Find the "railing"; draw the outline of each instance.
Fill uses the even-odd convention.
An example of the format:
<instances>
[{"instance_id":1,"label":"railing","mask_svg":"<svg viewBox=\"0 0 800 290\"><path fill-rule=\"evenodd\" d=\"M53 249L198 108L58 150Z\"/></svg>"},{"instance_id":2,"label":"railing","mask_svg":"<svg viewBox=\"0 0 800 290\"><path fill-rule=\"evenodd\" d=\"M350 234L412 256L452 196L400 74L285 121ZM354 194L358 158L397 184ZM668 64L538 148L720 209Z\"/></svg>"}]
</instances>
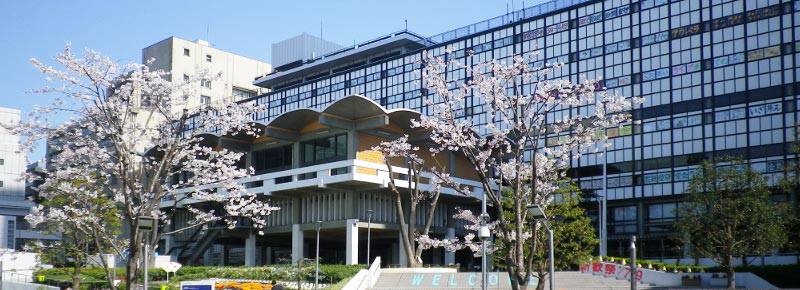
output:
<instances>
[{"instance_id":1,"label":"railing","mask_svg":"<svg viewBox=\"0 0 800 290\"><path fill-rule=\"evenodd\" d=\"M376 257L368 269L362 269L345 284L342 288L342 290L362 290L370 288L374 286L381 273L381 257Z\"/></svg>"},{"instance_id":2,"label":"railing","mask_svg":"<svg viewBox=\"0 0 800 290\"><path fill-rule=\"evenodd\" d=\"M515 22L520 20L534 17L578 4L590 1L591 0L554 0L515 11L483 21L455 29L426 38L430 43L441 43L495 28Z\"/></svg>"},{"instance_id":3,"label":"railing","mask_svg":"<svg viewBox=\"0 0 800 290\"><path fill-rule=\"evenodd\" d=\"M389 171L387 165L354 159L339 161L250 176L238 180L239 184L244 184L248 192L269 195L274 192L311 187L325 188L327 184L354 181L376 184L387 187L390 180ZM203 201L184 197L195 189L214 189L216 185L210 184L178 190L176 196L163 200L160 207L168 207L176 205L175 198L179 200L178 204L189 204ZM405 188L413 187L415 182L397 177L410 173L407 168L393 166L392 171L396 174L395 183L398 187ZM473 197L480 197L483 193L481 184L477 181L460 178L453 179L460 184L468 186ZM423 191L432 189L435 185L430 182L435 176L427 172L422 172L419 187ZM443 187L442 194L463 195L454 189ZM217 188L217 194L226 194L225 189ZM247 186L253 184L260 184L260 186Z\"/></svg>"}]
</instances>

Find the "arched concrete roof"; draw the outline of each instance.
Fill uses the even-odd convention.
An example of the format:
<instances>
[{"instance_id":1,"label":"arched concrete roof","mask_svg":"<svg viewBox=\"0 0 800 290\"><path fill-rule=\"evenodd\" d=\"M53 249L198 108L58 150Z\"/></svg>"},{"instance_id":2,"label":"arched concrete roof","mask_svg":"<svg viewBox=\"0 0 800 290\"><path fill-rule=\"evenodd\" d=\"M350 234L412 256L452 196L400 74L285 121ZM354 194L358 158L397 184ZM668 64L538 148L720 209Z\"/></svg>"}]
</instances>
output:
<instances>
[{"instance_id":1,"label":"arched concrete roof","mask_svg":"<svg viewBox=\"0 0 800 290\"><path fill-rule=\"evenodd\" d=\"M311 122L318 120L319 116L319 112L313 109L307 108L302 108L294 110L285 112L266 124L266 127L270 127L296 131L301 129Z\"/></svg>"},{"instance_id":2,"label":"arched concrete roof","mask_svg":"<svg viewBox=\"0 0 800 290\"><path fill-rule=\"evenodd\" d=\"M411 124L413 119L419 119L420 113L416 111L404 108L387 110L378 103L367 97L360 95L351 95L333 102L321 110L310 108L301 108L285 112L270 121L265 123L254 121L249 123L262 130L258 134L279 139L290 140L299 136L299 131L312 122L318 121L325 126L360 130L365 129L387 126L391 123L397 126L402 130L412 131ZM221 135L209 132L196 135L199 137L217 142Z\"/></svg>"}]
</instances>

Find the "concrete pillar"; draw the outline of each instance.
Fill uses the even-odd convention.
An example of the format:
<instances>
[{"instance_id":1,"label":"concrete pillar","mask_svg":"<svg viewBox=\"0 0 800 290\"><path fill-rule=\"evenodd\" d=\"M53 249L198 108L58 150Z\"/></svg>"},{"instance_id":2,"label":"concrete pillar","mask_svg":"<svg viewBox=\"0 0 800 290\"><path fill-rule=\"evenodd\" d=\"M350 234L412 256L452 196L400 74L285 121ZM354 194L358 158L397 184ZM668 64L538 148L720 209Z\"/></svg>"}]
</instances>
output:
<instances>
[{"instance_id":1,"label":"concrete pillar","mask_svg":"<svg viewBox=\"0 0 800 290\"><path fill-rule=\"evenodd\" d=\"M160 251L165 255L169 252L173 245L173 235L165 235L164 238L164 248ZM177 260L177 257L178 251L174 251L170 254L171 256L171 260Z\"/></svg>"},{"instance_id":2,"label":"concrete pillar","mask_svg":"<svg viewBox=\"0 0 800 290\"><path fill-rule=\"evenodd\" d=\"M267 246L266 248L265 246L265 259L264 263L268 265L273 264L272 254L273 256L272 248L271 246Z\"/></svg>"},{"instance_id":3,"label":"concrete pillar","mask_svg":"<svg viewBox=\"0 0 800 290\"><path fill-rule=\"evenodd\" d=\"M226 266L228 263L229 250L229 246L226 244L227 245L223 245L222 249L220 262L220 266Z\"/></svg>"},{"instance_id":4,"label":"concrete pillar","mask_svg":"<svg viewBox=\"0 0 800 290\"><path fill-rule=\"evenodd\" d=\"M346 219L346 247L345 264L350 265L354 265L358 264L358 246L359 242L358 227L358 219Z\"/></svg>"},{"instance_id":5,"label":"concrete pillar","mask_svg":"<svg viewBox=\"0 0 800 290\"><path fill-rule=\"evenodd\" d=\"M450 251L444 250L443 248L444 252L444 263L445 265L454 264L455 262L455 253ZM455 239L455 229L453 228L447 228L446 238L449 239Z\"/></svg>"},{"instance_id":6,"label":"concrete pillar","mask_svg":"<svg viewBox=\"0 0 800 290\"><path fill-rule=\"evenodd\" d=\"M245 241L245 266L251 267L256 266L256 258L257 254L256 247L256 234L253 232L251 232L248 237Z\"/></svg>"},{"instance_id":7,"label":"concrete pillar","mask_svg":"<svg viewBox=\"0 0 800 290\"><path fill-rule=\"evenodd\" d=\"M404 244L402 239L402 235L398 232L398 260L398 264L402 267L408 267L408 258L406 255L404 248Z\"/></svg>"},{"instance_id":8,"label":"concrete pillar","mask_svg":"<svg viewBox=\"0 0 800 290\"><path fill-rule=\"evenodd\" d=\"M304 256L303 249L304 251L304 233L300 228L300 224L292 224L292 262L295 263L302 260Z\"/></svg>"},{"instance_id":9,"label":"concrete pillar","mask_svg":"<svg viewBox=\"0 0 800 290\"><path fill-rule=\"evenodd\" d=\"M203 254L203 265L206 266L212 266L211 262L213 258L213 253L214 245L210 245Z\"/></svg>"}]
</instances>

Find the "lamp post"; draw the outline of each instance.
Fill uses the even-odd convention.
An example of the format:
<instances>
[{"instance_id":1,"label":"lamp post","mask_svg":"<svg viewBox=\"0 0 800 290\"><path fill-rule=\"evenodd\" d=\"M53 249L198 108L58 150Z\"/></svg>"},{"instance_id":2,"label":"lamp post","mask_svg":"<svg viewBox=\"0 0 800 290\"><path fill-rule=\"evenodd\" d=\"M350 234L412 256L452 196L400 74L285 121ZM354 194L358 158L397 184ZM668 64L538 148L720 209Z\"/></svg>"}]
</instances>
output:
<instances>
[{"instance_id":1,"label":"lamp post","mask_svg":"<svg viewBox=\"0 0 800 290\"><path fill-rule=\"evenodd\" d=\"M370 264L370 260L371 238L371 218L373 213L373 209L368 209L370 210L367 210L368 223L367 242L367 266L368 268Z\"/></svg>"},{"instance_id":2,"label":"lamp post","mask_svg":"<svg viewBox=\"0 0 800 290\"><path fill-rule=\"evenodd\" d=\"M636 279L638 268L637 270L636 251L636 245L635 247L636 240L636 236L634 235L632 236L631 237L630 243L631 263L631 269L630 273L631 281L631 290L636 290L637 288L637 284Z\"/></svg>"},{"instance_id":3,"label":"lamp post","mask_svg":"<svg viewBox=\"0 0 800 290\"><path fill-rule=\"evenodd\" d=\"M316 266L315 273L315 284L314 289L317 290L319 289L319 251L320 233L321 225L322 221L317 221L316 236L316 255L315 262Z\"/></svg>"},{"instance_id":4,"label":"lamp post","mask_svg":"<svg viewBox=\"0 0 800 290\"><path fill-rule=\"evenodd\" d=\"M554 290L554 254L553 231L547 220L547 217L541 207L537 204L531 204L527 208L533 219L537 221L541 221L545 226L548 232L549 258L548 256L549 289Z\"/></svg>"},{"instance_id":5,"label":"lamp post","mask_svg":"<svg viewBox=\"0 0 800 290\"><path fill-rule=\"evenodd\" d=\"M599 252L600 256L606 256L607 252L607 226L605 222L607 215L607 158L606 153L607 149L606 146L603 146L603 180L602 178L603 185L602 206L600 212L601 219L599 219L600 225L600 243L600 248Z\"/></svg>"},{"instance_id":6,"label":"lamp post","mask_svg":"<svg viewBox=\"0 0 800 290\"><path fill-rule=\"evenodd\" d=\"M137 220L137 226L139 230L143 233L143 253L142 251L143 261L144 278L143 284L144 290L148 290L148 267L149 269L148 261L149 257L148 257L150 238L157 226L155 217L150 216L139 216Z\"/></svg>"},{"instance_id":7,"label":"lamp post","mask_svg":"<svg viewBox=\"0 0 800 290\"><path fill-rule=\"evenodd\" d=\"M482 212L480 216L480 227L478 232L478 236L481 241L481 264L482 262L481 270L482 278L481 289L485 290L488 288L487 277L488 279L487 258L486 259L487 252L487 242L491 236L490 232L488 228L487 223L489 216L487 212L487 206L486 193L484 193L481 206L482 208Z\"/></svg>"}]
</instances>

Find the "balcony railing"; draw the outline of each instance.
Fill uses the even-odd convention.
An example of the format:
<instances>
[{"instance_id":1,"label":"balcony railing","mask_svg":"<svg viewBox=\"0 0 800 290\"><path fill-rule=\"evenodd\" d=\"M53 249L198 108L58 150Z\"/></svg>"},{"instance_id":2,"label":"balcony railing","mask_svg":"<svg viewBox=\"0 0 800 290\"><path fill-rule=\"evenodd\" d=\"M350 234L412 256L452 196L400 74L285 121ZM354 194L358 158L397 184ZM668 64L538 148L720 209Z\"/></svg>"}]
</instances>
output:
<instances>
[{"instance_id":1,"label":"balcony railing","mask_svg":"<svg viewBox=\"0 0 800 290\"><path fill-rule=\"evenodd\" d=\"M376 185L387 188L390 180L388 167L384 164L375 163L354 159L339 161L292 169L250 176L237 181L246 187L248 192L261 194L269 196L276 192L313 187L324 188L329 184L348 182L358 182ZM165 197L161 203L162 207L174 206L178 199L178 205L196 203L202 201L184 197L195 189L193 188L180 189L175 195ZM391 167L395 175L395 184L401 188L414 187L414 182L407 181L408 169L401 167ZM461 178L454 178L454 180L471 191L472 197L478 198L482 197L483 192L480 182ZM430 173L422 172L419 187L422 191L431 190L434 186L431 182L435 177ZM452 188L443 187L442 194L463 195ZM214 189L215 185L211 184L194 188L201 189ZM225 194L225 189L217 189L217 194Z\"/></svg>"}]
</instances>

